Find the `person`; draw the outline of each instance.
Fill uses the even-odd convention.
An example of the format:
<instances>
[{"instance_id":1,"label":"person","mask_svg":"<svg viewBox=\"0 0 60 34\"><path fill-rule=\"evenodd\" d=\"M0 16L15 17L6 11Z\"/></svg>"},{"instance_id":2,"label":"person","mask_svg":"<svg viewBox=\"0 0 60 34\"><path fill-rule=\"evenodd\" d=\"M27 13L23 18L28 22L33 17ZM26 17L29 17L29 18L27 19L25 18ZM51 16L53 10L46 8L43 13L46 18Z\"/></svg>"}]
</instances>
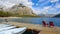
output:
<instances>
[{"instance_id":1,"label":"person","mask_svg":"<svg viewBox=\"0 0 60 34\"><path fill-rule=\"evenodd\" d=\"M50 23L49 21L49 26L52 27L54 27L54 23L51 21Z\"/></svg>"},{"instance_id":2,"label":"person","mask_svg":"<svg viewBox=\"0 0 60 34\"><path fill-rule=\"evenodd\" d=\"M48 24L44 21L42 21L44 27L48 26Z\"/></svg>"}]
</instances>

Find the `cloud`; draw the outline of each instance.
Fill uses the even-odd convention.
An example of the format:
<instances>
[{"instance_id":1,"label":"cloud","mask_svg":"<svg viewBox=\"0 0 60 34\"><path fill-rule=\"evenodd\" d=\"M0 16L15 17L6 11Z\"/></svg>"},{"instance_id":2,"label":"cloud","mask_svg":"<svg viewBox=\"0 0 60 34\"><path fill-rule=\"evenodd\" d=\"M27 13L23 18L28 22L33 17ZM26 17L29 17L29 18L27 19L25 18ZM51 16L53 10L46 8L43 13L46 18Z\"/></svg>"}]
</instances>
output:
<instances>
[{"instance_id":1,"label":"cloud","mask_svg":"<svg viewBox=\"0 0 60 34\"><path fill-rule=\"evenodd\" d=\"M38 14L56 14L60 13L60 5L58 4L57 3L54 7L52 6L46 6L42 8L39 8L35 9L35 13Z\"/></svg>"},{"instance_id":2,"label":"cloud","mask_svg":"<svg viewBox=\"0 0 60 34\"><path fill-rule=\"evenodd\" d=\"M11 7L14 5L15 5L15 4L8 2L4 2L4 6L5 4L6 8Z\"/></svg>"},{"instance_id":3,"label":"cloud","mask_svg":"<svg viewBox=\"0 0 60 34\"><path fill-rule=\"evenodd\" d=\"M10 7L16 4L22 3L22 4L31 8L33 8L31 9L35 12L33 13L39 14L43 13L44 14L50 13L55 14L60 13L60 9L59 11L60 7L60 3L59 2L58 4L59 0L37 0L37 3L32 2L32 0L0 0L0 5L8 7ZM36 0L34 0L34 1L35 1ZM57 11L58 11L58 12L57 13Z\"/></svg>"},{"instance_id":4,"label":"cloud","mask_svg":"<svg viewBox=\"0 0 60 34\"><path fill-rule=\"evenodd\" d=\"M49 13L50 14L56 14L60 13L60 5L58 5L60 4L56 5L53 7L54 6L49 6L45 7L42 9L45 14Z\"/></svg>"},{"instance_id":5,"label":"cloud","mask_svg":"<svg viewBox=\"0 0 60 34\"><path fill-rule=\"evenodd\" d=\"M40 9L36 8L38 9L32 9L34 13L38 15L39 14L41 13Z\"/></svg>"},{"instance_id":6,"label":"cloud","mask_svg":"<svg viewBox=\"0 0 60 34\"><path fill-rule=\"evenodd\" d=\"M48 6L43 8L45 10L47 10L51 8L51 6Z\"/></svg>"},{"instance_id":7,"label":"cloud","mask_svg":"<svg viewBox=\"0 0 60 34\"><path fill-rule=\"evenodd\" d=\"M56 14L60 13L60 5L59 0L39 0L37 4L35 5L40 5L35 8L35 13L38 14ZM38 4L39 3L41 4Z\"/></svg>"},{"instance_id":8,"label":"cloud","mask_svg":"<svg viewBox=\"0 0 60 34\"><path fill-rule=\"evenodd\" d=\"M39 0L39 2L44 2L49 1L53 3L54 2L58 2L60 0Z\"/></svg>"},{"instance_id":9,"label":"cloud","mask_svg":"<svg viewBox=\"0 0 60 34\"><path fill-rule=\"evenodd\" d=\"M58 3L56 3L55 8L60 8L60 4Z\"/></svg>"},{"instance_id":10,"label":"cloud","mask_svg":"<svg viewBox=\"0 0 60 34\"><path fill-rule=\"evenodd\" d=\"M9 5L14 6L12 5L17 4L21 3L29 7L32 7L33 3L31 1L27 0L0 0L0 3L1 1L3 5L4 4L6 6L11 6Z\"/></svg>"},{"instance_id":11,"label":"cloud","mask_svg":"<svg viewBox=\"0 0 60 34\"><path fill-rule=\"evenodd\" d=\"M53 3L54 2L58 2L60 0L48 0Z\"/></svg>"},{"instance_id":12,"label":"cloud","mask_svg":"<svg viewBox=\"0 0 60 34\"><path fill-rule=\"evenodd\" d=\"M22 4L24 4L24 5L29 7L32 8L32 4L33 5L35 4L31 2L27 2Z\"/></svg>"},{"instance_id":13,"label":"cloud","mask_svg":"<svg viewBox=\"0 0 60 34\"><path fill-rule=\"evenodd\" d=\"M45 6L47 7L43 7L40 12L42 14L46 14L50 11L47 10L51 9L51 6Z\"/></svg>"},{"instance_id":14,"label":"cloud","mask_svg":"<svg viewBox=\"0 0 60 34\"><path fill-rule=\"evenodd\" d=\"M42 8L39 9L37 8L33 9L34 11L34 13L38 14L36 15L41 14L45 14L49 11L47 10L51 7L46 7Z\"/></svg>"}]
</instances>

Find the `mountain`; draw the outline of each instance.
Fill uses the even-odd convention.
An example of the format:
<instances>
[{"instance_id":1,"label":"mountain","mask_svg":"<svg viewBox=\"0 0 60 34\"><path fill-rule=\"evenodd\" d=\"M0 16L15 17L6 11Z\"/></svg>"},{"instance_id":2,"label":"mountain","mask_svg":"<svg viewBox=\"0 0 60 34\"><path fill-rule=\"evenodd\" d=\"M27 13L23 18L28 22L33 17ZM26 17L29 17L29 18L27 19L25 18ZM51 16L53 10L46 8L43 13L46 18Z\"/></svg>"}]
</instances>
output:
<instances>
[{"instance_id":1,"label":"mountain","mask_svg":"<svg viewBox=\"0 0 60 34\"><path fill-rule=\"evenodd\" d=\"M33 13L33 10L32 9L28 7L23 5L24 4L17 4L15 5L11 8L10 8L9 12L14 14L23 15L31 15L35 16L37 14Z\"/></svg>"},{"instance_id":2,"label":"mountain","mask_svg":"<svg viewBox=\"0 0 60 34\"><path fill-rule=\"evenodd\" d=\"M55 14L39 14L40 17L51 17L55 16Z\"/></svg>"},{"instance_id":3,"label":"mountain","mask_svg":"<svg viewBox=\"0 0 60 34\"><path fill-rule=\"evenodd\" d=\"M8 13L8 15L12 16L17 17L15 16L20 17L20 16L23 17L36 17L37 16L30 7L25 6L22 4L15 4L15 5L9 8L4 10L4 8L0 8L0 12L3 11L1 15L1 16L5 17L4 16L5 13L6 17ZM2 14L3 14L4 15L2 15ZM10 14L11 14L12 15L10 15Z\"/></svg>"},{"instance_id":4,"label":"mountain","mask_svg":"<svg viewBox=\"0 0 60 34\"><path fill-rule=\"evenodd\" d=\"M58 14L53 17L60 17L60 14Z\"/></svg>"}]
</instances>

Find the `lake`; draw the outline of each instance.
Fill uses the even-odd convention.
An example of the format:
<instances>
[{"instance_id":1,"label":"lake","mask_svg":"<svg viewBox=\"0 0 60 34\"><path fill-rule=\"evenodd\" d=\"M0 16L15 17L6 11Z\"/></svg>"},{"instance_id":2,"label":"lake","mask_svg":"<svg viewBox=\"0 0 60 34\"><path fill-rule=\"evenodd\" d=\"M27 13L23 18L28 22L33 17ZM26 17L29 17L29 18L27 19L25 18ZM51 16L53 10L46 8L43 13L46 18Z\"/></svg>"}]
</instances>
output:
<instances>
[{"instance_id":1,"label":"lake","mask_svg":"<svg viewBox=\"0 0 60 34\"><path fill-rule=\"evenodd\" d=\"M34 24L38 24L42 25L42 22L43 20L47 22L45 23L49 23L50 21L54 22L55 26L59 26L60 28L60 18L8 18L8 21L11 22L17 22L28 23ZM0 22L4 22L4 19L2 18L0 18Z\"/></svg>"}]
</instances>

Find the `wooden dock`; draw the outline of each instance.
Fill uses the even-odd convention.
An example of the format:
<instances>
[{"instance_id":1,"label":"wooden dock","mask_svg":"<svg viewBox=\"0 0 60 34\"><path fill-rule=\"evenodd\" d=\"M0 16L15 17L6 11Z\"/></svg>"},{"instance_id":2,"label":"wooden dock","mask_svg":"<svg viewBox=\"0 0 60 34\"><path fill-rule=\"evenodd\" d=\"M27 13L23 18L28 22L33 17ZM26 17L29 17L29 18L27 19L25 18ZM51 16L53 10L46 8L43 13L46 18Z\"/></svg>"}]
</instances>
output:
<instances>
[{"instance_id":1,"label":"wooden dock","mask_svg":"<svg viewBox=\"0 0 60 34\"><path fill-rule=\"evenodd\" d=\"M39 34L60 34L60 27L51 27L53 28L49 27L43 27L42 25L32 24L24 23L12 22L8 22L8 24L14 25L20 27L27 27L29 29L40 31Z\"/></svg>"}]
</instances>

